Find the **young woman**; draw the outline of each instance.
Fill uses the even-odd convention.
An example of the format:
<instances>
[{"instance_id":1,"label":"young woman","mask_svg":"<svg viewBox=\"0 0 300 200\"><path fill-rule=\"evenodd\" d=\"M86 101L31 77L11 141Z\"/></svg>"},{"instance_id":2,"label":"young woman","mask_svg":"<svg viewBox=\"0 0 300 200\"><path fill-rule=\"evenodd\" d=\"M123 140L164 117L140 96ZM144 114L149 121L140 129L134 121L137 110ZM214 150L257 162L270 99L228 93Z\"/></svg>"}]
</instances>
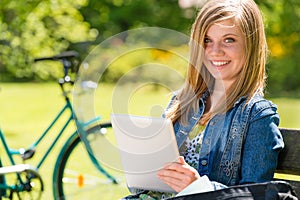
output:
<instances>
[{"instance_id":1,"label":"young woman","mask_svg":"<svg viewBox=\"0 0 300 200\"><path fill-rule=\"evenodd\" d=\"M204 175L208 177L212 186L216 189L234 185L263 182L272 180L276 168L279 151L283 148L284 144L278 127L279 119L276 106L262 97L265 85L265 68L267 49L264 27L261 14L257 6L253 0L209 0L201 9L196 19L192 29L190 46L191 50L190 61L186 83L180 91L172 98L165 115L173 121L176 138L182 154L178 161L167 165L157 173L159 178L175 190L179 192ZM139 194L139 198L162 198L156 193Z\"/></svg>"}]
</instances>

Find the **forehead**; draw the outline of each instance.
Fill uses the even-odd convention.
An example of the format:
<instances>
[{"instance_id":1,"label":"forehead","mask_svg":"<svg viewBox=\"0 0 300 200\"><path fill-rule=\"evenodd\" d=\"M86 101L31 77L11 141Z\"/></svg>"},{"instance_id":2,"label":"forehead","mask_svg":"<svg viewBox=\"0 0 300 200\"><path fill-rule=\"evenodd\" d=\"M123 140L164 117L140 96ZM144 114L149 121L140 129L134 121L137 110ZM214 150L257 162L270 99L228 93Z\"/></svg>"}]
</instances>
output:
<instances>
[{"instance_id":1,"label":"forehead","mask_svg":"<svg viewBox=\"0 0 300 200\"><path fill-rule=\"evenodd\" d=\"M206 35L216 35L229 34L233 34L238 36L242 36L242 32L240 28L236 22L232 19L227 19L225 20L224 20L214 23L209 27L207 32Z\"/></svg>"}]
</instances>

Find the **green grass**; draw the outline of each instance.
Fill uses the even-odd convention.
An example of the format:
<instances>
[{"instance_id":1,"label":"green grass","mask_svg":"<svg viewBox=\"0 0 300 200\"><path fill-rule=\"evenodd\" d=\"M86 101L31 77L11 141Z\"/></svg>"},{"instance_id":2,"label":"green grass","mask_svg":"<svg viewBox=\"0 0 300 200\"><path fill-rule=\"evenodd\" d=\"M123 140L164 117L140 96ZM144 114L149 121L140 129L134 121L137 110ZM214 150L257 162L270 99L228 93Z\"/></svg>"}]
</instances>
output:
<instances>
[{"instance_id":1,"label":"green grass","mask_svg":"<svg viewBox=\"0 0 300 200\"><path fill-rule=\"evenodd\" d=\"M0 126L5 135L9 147L17 149L29 147L40 135L46 128L57 113L64 105L64 100L61 94L60 89L55 83L2 83L0 95ZM126 107L126 112L139 115L150 115L157 116L161 115L162 109L170 97L164 89L154 93L152 88L145 86L144 88L135 90L129 98L124 98L126 88L122 88L121 93L121 99L123 103L117 103L117 106ZM116 112L113 105L116 103L112 103L112 95L119 94L118 90L108 85L103 85L96 91L94 101L96 115L100 114L104 121L109 120L109 116L111 112ZM59 151L68 135L67 133L53 150L39 171L45 183L45 191L42 199L53 199L52 194L52 174L54 165ZM36 155L26 163L36 165L38 160L42 157L46 147L48 147L49 143L54 140L54 135L50 135L38 146ZM1 155L4 165L9 161L2 151ZM88 105L84 105L86 109L90 109ZM18 163L22 162L16 156ZM4 149L1 143L0 149ZM146 97L141 99L141 95ZM54 129L58 130L59 126ZM75 128L74 124L71 128Z\"/></svg>"},{"instance_id":2,"label":"green grass","mask_svg":"<svg viewBox=\"0 0 300 200\"><path fill-rule=\"evenodd\" d=\"M48 84L1 84L0 101L0 126L5 135L8 144L10 148L27 148L40 136L57 113L59 109L63 107L64 103L63 99L60 95L59 88L56 88L54 84L46 83ZM63 135L63 138L59 142L53 152L49 156L39 171L42 176L45 186L45 191L41 199L53 199L52 194L52 174L54 167L55 161L58 155L58 151L68 135ZM36 153L33 159L29 160L27 163L36 166L38 161L40 160L45 152L45 147L48 147L49 143L54 140L54 134L50 134L38 145ZM5 163L8 163L4 153L2 151L1 158ZM18 163L22 162L17 156L16 158ZM58 130L61 126L55 126L54 129ZM75 128L74 126L69 128ZM3 149L1 144L1 149Z\"/></svg>"},{"instance_id":3,"label":"green grass","mask_svg":"<svg viewBox=\"0 0 300 200\"><path fill-rule=\"evenodd\" d=\"M61 95L59 87L54 83L1 83L0 102L0 126L6 137L9 146L15 148L27 147L34 142L64 104L64 100ZM143 115L160 116L170 97L170 91L162 88L155 92L151 86L145 86L131 91L126 87L122 87L115 88L110 85L100 85L94 96L94 108L96 115L101 114L103 120L109 120L110 113L115 112L121 112L139 115ZM300 121L298 116L300 112L300 99L293 99L277 98L271 100L278 105L281 118L280 127L300 128ZM40 171L45 182L45 192L42 199L52 199L52 189L51 187L52 173L57 154L62 143L59 144L50 155L48 160L44 164ZM53 140L53 136L49 136L41 145L36 157L28 164L35 164L36 160L42 157L43 148L48 142ZM88 110L92 108L90 103L83 106ZM2 151L1 156L3 160L7 159ZM116 98L116 101L111 100Z\"/></svg>"},{"instance_id":4,"label":"green grass","mask_svg":"<svg viewBox=\"0 0 300 200\"><path fill-rule=\"evenodd\" d=\"M279 98L275 98L271 100L278 105L278 112L281 118L280 127L293 128L300 129L300 119L299 115L300 111L300 99Z\"/></svg>"}]
</instances>

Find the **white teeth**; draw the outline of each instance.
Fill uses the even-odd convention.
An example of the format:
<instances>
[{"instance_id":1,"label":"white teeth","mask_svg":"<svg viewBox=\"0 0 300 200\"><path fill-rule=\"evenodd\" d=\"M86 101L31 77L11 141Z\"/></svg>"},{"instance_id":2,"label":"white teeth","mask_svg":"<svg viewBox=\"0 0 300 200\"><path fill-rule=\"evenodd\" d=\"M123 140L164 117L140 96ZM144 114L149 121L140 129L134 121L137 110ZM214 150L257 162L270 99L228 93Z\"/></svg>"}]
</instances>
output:
<instances>
[{"instance_id":1,"label":"white teeth","mask_svg":"<svg viewBox=\"0 0 300 200\"><path fill-rule=\"evenodd\" d=\"M229 63L229 61L223 62L217 61L213 62L215 61L212 61L213 65L220 66L224 65Z\"/></svg>"}]
</instances>

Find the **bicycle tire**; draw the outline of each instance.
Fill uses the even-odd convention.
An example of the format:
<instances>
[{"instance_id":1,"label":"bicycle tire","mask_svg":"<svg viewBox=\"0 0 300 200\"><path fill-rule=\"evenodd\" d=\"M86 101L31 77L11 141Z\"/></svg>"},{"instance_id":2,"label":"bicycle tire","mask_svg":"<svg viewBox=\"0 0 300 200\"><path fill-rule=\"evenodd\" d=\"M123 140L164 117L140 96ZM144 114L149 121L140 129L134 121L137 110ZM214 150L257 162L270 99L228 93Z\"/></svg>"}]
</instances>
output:
<instances>
[{"instance_id":1,"label":"bicycle tire","mask_svg":"<svg viewBox=\"0 0 300 200\"><path fill-rule=\"evenodd\" d=\"M130 194L126 185L123 172L119 169L120 165L120 159L117 154L116 149L110 148L112 151L107 150L107 144L111 142L115 142L114 139L111 123L107 122L95 126L87 130L87 137L91 145L95 144L97 155L90 155L80 137L77 133L73 134L66 143L59 154L55 167L53 177L53 189L54 199L59 200L63 200L92 199L119 199L129 194ZM102 169L115 179L109 178L102 172L99 171L93 164L91 156L101 162ZM103 130L106 130L107 134L103 134Z\"/></svg>"}]
</instances>

